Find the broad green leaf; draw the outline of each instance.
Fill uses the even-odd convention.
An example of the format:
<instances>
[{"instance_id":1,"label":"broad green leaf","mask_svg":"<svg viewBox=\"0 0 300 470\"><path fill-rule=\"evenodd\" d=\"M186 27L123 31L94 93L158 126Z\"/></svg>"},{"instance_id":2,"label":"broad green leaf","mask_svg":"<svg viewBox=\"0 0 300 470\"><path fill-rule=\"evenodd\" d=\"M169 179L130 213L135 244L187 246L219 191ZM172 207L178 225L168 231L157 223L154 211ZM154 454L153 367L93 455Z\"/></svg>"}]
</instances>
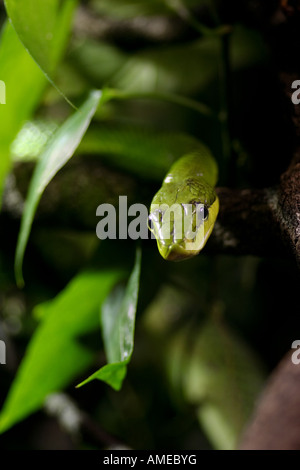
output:
<instances>
[{"instance_id":1,"label":"broad green leaf","mask_svg":"<svg viewBox=\"0 0 300 470\"><path fill-rule=\"evenodd\" d=\"M53 121L34 120L36 121L27 121L23 126L13 142L11 146L11 153L13 162L26 161L36 161L41 154L46 145L57 128L57 124Z\"/></svg>"},{"instance_id":2,"label":"broad green leaf","mask_svg":"<svg viewBox=\"0 0 300 470\"><path fill-rule=\"evenodd\" d=\"M0 162L0 201L4 181L7 174L11 167L10 148L12 142L16 136L23 122L30 118L38 103L47 82L44 75L25 49L11 25L7 22L3 27L0 42L0 78L5 84L6 104L0 104L0 151L1 155Z\"/></svg>"},{"instance_id":3,"label":"broad green leaf","mask_svg":"<svg viewBox=\"0 0 300 470\"><path fill-rule=\"evenodd\" d=\"M19 368L0 415L0 432L3 432L41 407L45 399L49 394L62 389L92 364L94 356L80 341L81 337L97 328L99 321L99 307L113 287L118 282L124 277L125 273L119 269L104 269L99 271L88 271L77 275L57 297L43 305L39 306L41 322L36 331L28 347L24 358Z\"/></svg>"},{"instance_id":4,"label":"broad green leaf","mask_svg":"<svg viewBox=\"0 0 300 470\"><path fill-rule=\"evenodd\" d=\"M135 320L138 296L141 265L141 252L138 248L136 255L135 265L125 290L118 286L107 299L102 306L101 316L102 332L105 350L108 362L108 364L101 368L78 385L79 387L95 379L101 380L111 385L114 389L119 390L126 375L126 367L130 360L133 352L134 342Z\"/></svg>"},{"instance_id":5,"label":"broad green leaf","mask_svg":"<svg viewBox=\"0 0 300 470\"><path fill-rule=\"evenodd\" d=\"M46 187L55 175L67 162L72 156L88 127L98 106L101 95L101 91L93 91L79 110L78 110L69 118L65 122L57 131L45 149L36 166L30 185L21 224L17 247L15 264L16 276L17 281L21 286L23 282L22 273L22 265L24 254L35 212L41 197Z\"/></svg>"},{"instance_id":6,"label":"broad green leaf","mask_svg":"<svg viewBox=\"0 0 300 470\"><path fill-rule=\"evenodd\" d=\"M181 134L173 132L160 132L143 129L116 126L112 127L102 125L100 126L94 126L88 130L77 151L81 154L95 154L101 159L116 166L148 179L162 179L172 163L183 154L193 150L200 143L197 139L186 134Z\"/></svg>"},{"instance_id":7,"label":"broad green leaf","mask_svg":"<svg viewBox=\"0 0 300 470\"><path fill-rule=\"evenodd\" d=\"M68 54L68 62L70 62L76 70L96 88L102 88L110 79L124 64L128 59L128 54L121 50L116 46L112 44L98 40L80 38L80 39L75 40L72 48Z\"/></svg>"},{"instance_id":8,"label":"broad green leaf","mask_svg":"<svg viewBox=\"0 0 300 470\"><path fill-rule=\"evenodd\" d=\"M134 267L126 288L125 294L122 300L121 307L119 309L119 302L105 303L102 308L101 317L104 344L107 357L109 363L127 361L129 360L133 352L134 340L135 318L138 298L140 271L141 269L141 252L139 248L136 254L136 258Z\"/></svg>"},{"instance_id":9,"label":"broad green leaf","mask_svg":"<svg viewBox=\"0 0 300 470\"><path fill-rule=\"evenodd\" d=\"M18 35L25 47L51 82L53 83L55 69L61 58L69 35L70 25L74 9L78 0L65 0L62 2L59 0L5 0L5 4L7 12Z\"/></svg>"},{"instance_id":10,"label":"broad green leaf","mask_svg":"<svg viewBox=\"0 0 300 470\"><path fill-rule=\"evenodd\" d=\"M219 321L209 320L198 330L187 328L174 338L173 343L168 355L169 359L169 371L175 387L181 389L183 396L188 403L193 405L202 428L215 448L227 450L234 449L237 444L240 435L253 409L255 402L264 382L264 376L261 365L252 351L226 326Z\"/></svg>"}]
</instances>

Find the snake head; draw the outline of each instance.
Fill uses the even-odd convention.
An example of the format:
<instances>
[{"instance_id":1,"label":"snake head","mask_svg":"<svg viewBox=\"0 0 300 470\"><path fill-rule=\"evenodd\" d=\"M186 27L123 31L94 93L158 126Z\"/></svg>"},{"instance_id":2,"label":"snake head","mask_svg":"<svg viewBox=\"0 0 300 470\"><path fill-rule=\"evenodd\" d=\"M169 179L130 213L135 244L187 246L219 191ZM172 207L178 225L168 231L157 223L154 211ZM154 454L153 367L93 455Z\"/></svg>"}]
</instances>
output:
<instances>
[{"instance_id":1,"label":"snake head","mask_svg":"<svg viewBox=\"0 0 300 470\"><path fill-rule=\"evenodd\" d=\"M167 260L178 261L190 258L198 254L204 247L213 229L219 210L219 201L213 189L204 183L194 180L191 190L191 182L186 182L181 185L177 185L173 188L164 185L154 198L150 208L149 223L149 228L156 238L159 251L162 257ZM165 200L173 201L172 205L166 204ZM177 196L169 198L172 193Z\"/></svg>"}]
</instances>

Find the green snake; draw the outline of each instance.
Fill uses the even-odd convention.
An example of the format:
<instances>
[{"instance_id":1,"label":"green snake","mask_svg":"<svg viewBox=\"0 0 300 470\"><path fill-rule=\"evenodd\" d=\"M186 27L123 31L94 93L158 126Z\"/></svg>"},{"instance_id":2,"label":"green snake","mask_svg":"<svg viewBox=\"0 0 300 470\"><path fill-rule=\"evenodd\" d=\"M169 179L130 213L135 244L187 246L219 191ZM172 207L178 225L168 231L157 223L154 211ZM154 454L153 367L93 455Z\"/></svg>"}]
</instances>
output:
<instances>
[{"instance_id":1,"label":"green snake","mask_svg":"<svg viewBox=\"0 0 300 470\"><path fill-rule=\"evenodd\" d=\"M213 229L219 210L219 201L214 188L217 182L218 172L217 164L208 148L199 143L196 149L178 159L171 167L164 179L161 187L152 200L149 218L149 227L155 236L160 254L166 260L178 261L190 258L198 254L205 245Z\"/></svg>"},{"instance_id":2,"label":"green snake","mask_svg":"<svg viewBox=\"0 0 300 470\"><path fill-rule=\"evenodd\" d=\"M159 251L165 260L182 260L196 255L205 245L213 229L219 211L219 201L214 188L217 182L218 172L217 165L209 149L194 137L185 134L153 131L119 127L108 127L103 125L99 128L90 129L79 148L80 153L100 155L102 159L144 179L155 181L161 181L166 174L161 188L153 198L150 209L149 222L149 227L156 239ZM180 234L180 222L184 217L178 212L172 216L168 210L175 203L183 209L190 203L190 213L185 214L185 218L190 220L194 234L191 238L188 231ZM165 236L165 228L169 226L170 236ZM194 213L199 215L198 220Z\"/></svg>"}]
</instances>

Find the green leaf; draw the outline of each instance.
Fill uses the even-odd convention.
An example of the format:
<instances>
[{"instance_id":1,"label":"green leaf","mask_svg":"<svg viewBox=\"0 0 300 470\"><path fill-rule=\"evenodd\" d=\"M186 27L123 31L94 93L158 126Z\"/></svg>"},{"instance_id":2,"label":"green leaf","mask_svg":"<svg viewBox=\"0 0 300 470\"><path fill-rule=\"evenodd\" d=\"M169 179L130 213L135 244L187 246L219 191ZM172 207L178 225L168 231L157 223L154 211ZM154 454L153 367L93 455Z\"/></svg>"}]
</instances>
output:
<instances>
[{"instance_id":1,"label":"green leaf","mask_svg":"<svg viewBox=\"0 0 300 470\"><path fill-rule=\"evenodd\" d=\"M103 125L95 127L89 129L77 150L79 154L95 155L102 160L120 168L147 179L159 180L163 178L172 163L183 154L193 150L199 143L198 139L183 133L167 132L163 132L123 126L125 127L118 126L110 127Z\"/></svg>"},{"instance_id":2,"label":"green leaf","mask_svg":"<svg viewBox=\"0 0 300 470\"><path fill-rule=\"evenodd\" d=\"M140 272L141 268L141 252L139 248L136 254L136 258L134 267L126 288L125 294L121 304L121 308L118 308L118 302L106 303L102 306L101 318L103 337L108 363L128 361L132 355L134 343L135 318L138 298Z\"/></svg>"},{"instance_id":3,"label":"green leaf","mask_svg":"<svg viewBox=\"0 0 300 470\"><path fill-rule=\"evenodd\" d=\"M54 72L60 60L66 45L73 13L77 0L65 0L62 2L59 0L5 0L5 4L7 12L18 35L25 47L53 85Z\"/></svg>"},{"instance_id":4,"label":"green leaf","mask_svg":"<svg viewBox=\"0 0 300 470\"><path fill-rule=\"evenodd\" d=\"M118 392L121 389L124 378L125 379L127 371L127 362L123 362L110 364L105 365L82 382L77 386L78 388L90 382L95 379L103 381L109 385Z\"/></svg>"},{"instance_id":5,"label":"green leaf","mask_svg":"<svg viewBox=\"0 0 300 470\"><path fill-rule=\"evenodd\" d=\"M47 395L60 390L70 383L92 363L93 355L80 341L80 337L94 330L99 325L99 307L113 287L118 282L124 277L125 271L118 269L104 269L100 271L87 271L76 276L58 296L51 301L39 306L41 322L29 344L24 358L19 368L0 415L0 432L4 432L13 425L41 407Z\"/></svg>"},{"instance_id":6,"label":"green leaf","mask_svg":"<svg viewBox=\"0 0 300 470\"><path fill-rule=\"evenodd\" d=\"M135 264L125 291L122 287L118 286L106 300L102 306L101 316L102 330L105 350L108 362L109 363L94 373L78 385L79 387L95 379L101 380L107 383L117 390L120 390L121 386L126 374L127 365L131 358L134 346L134 340L135 320L138 296L141 265L141 250L137 249Z\"/></svg>"},{"instance_id":7,"label":"green leaf","mask_svg":"<svg viewBox=\"0 0 300 470\"><path fill-rule=\"evenodd\" d=\"M0 201L2 192L4 180L11 166L10 151L10 147L12 142L16 136L23 122L30 118L34 110L38 104L42 93L47 83L44 75L23 46L11 25L7 21L2 30L0 46L0 63L1 79L5 84L6 104L0 104L0 151L1 155L0 162Z\"/></svg>"},{"instance_id":8,"label":"green leaf","mask_svg":"<svg viewBox=\"0 0 300 470\"><path fill-rule=\"evenodd\" d=\"M22 264L25 250L29 236L36 209L44 190L55 175L67 162L72 156L87 129L94 114L98 106L101 95L101 91L93 91L80 109L73 114L56 132L44 151L38 162L33 176L30 185L21 224L17 247L15 265L16 278L19 285L23 285Z\"/></svg>"},{"instance_id":9,"label":"green leaf","mask_svg":"<svg viewBox=\"0 0 300 470\"><path fill-rule=\"evenodd\" d=\"M68 60L83 77L89 80L93 87L98 88L102 88L109 80L124 64L128 59L128 54L120 50L117 46L103 41L80 37L76 40L75 40L72 48L68 54Z\"/></svg>"},{"instance_id":10,"label":"green leaf","mask_svg":"<svg viewBox=\"0 0 300 470\"><path fill-rule=\"evenodd\" d=\"M26 161L36 161L46 146L52 136L58 127L55 121L47 120L31 120L33 121L28 121L24 124L11 145L11 151L13 162Z\"/></svg>"}]
</instances>

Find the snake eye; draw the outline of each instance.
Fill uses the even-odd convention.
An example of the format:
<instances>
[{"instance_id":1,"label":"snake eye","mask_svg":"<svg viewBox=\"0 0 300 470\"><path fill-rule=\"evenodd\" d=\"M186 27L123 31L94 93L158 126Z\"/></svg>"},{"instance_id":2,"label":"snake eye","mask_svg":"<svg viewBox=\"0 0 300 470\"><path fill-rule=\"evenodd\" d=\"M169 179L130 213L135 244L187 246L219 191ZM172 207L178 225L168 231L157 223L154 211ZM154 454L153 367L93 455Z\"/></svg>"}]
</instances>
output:
<instances>
[{"instance_id":1,"label":"snake eye","mask_svg":"<svg viewBox=\"0 0 300 470\"><path fill-rule=\"evenodd\" d=\"M204 205L201 204L200 209L200 220L205 221L208 219L209 213L208 208Z\"/></svg>"},{"instance_id":2,"label":"snake eye","mask_svg":"<svg viewBox=\"0 0 300 470\"><path fill-rule=\"evenodd\" d=\"M158 209L154 211L148 216L148 228L151 230L153 230L153 224L157 223L161 224L163 216L163 212L159 209Z\"/></svg>"}]
</instances>

